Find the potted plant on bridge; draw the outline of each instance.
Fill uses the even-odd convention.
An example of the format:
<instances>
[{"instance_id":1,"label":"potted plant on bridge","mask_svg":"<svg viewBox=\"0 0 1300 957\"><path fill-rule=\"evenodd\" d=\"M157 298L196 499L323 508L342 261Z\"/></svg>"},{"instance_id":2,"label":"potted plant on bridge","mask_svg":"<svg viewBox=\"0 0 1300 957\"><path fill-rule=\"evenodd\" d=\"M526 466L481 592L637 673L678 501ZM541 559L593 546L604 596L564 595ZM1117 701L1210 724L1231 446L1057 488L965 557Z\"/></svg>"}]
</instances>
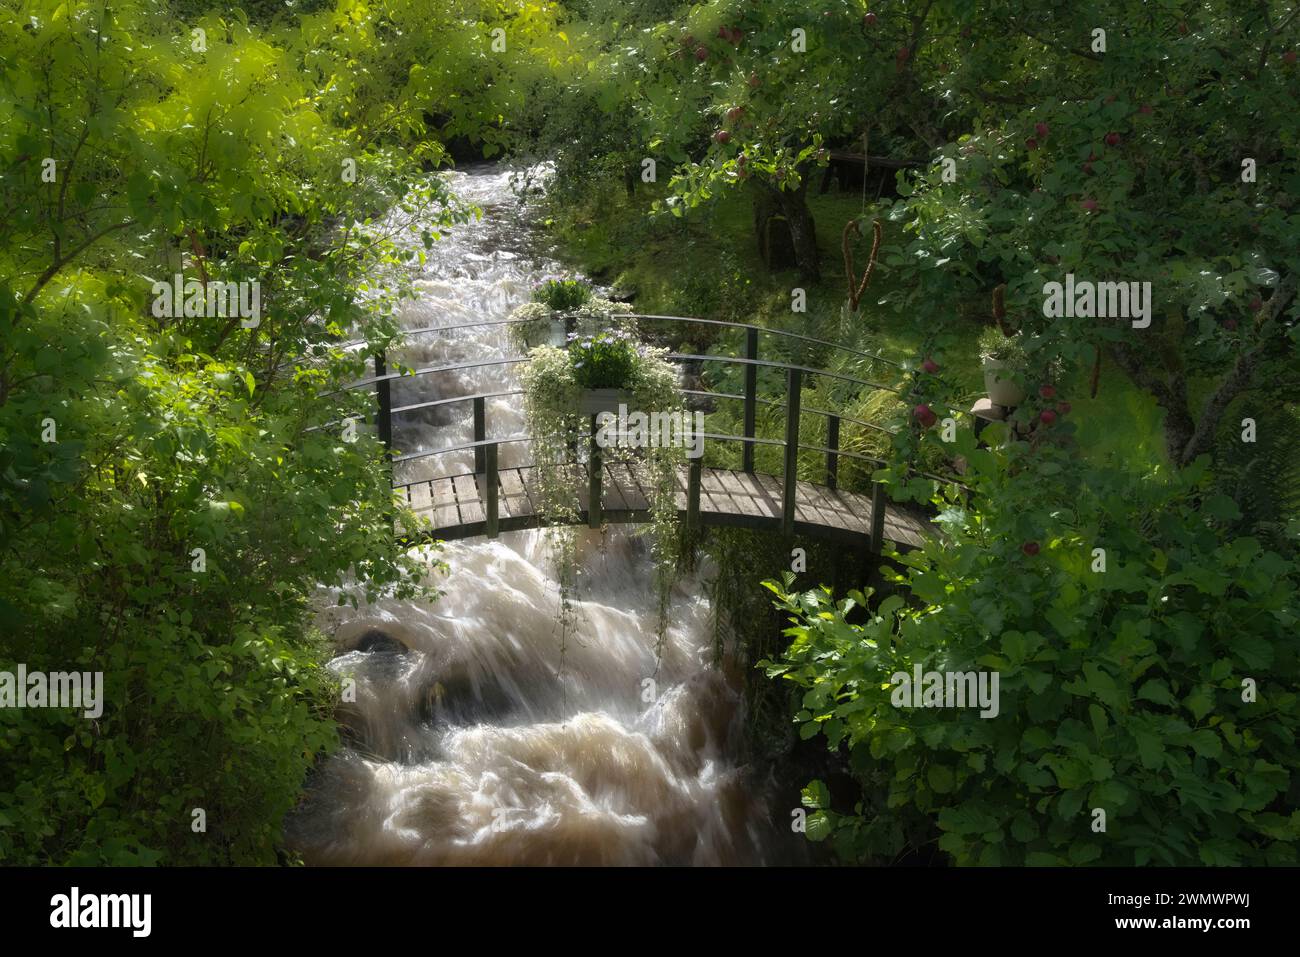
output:
<instances>
[{"instance_id":1,"label":"potted plant on bridge","mask_svg":"<svg viewBox=\"0 0 1300 957\"><path fill-rule=\"evenodd\" d=\"M601 465L622 464L632 468L647 496L652 556L656 565L660 638L664 633L668 601L676 571L680 541L677 503L678 467L686 461L685 441L662 441L660 437L619 432L618 423L609 423L597 433L592 432L592 416L637 412L653 417L657 413L680 413L679 423L689 422L677 370L665 357L665 350L644 346L629 329L571 334L565 348L543 345L532 349L522 374L525 408L537 472L536 502L539 522L548 530L560 582L562 631L574 624L572 600L576 567L576 540L572 526L578 523L578 492L587 486L588 475L576 452L599 440Z\"/></svg>"},{"instance_id":2,"label":"potted plant on bridge","mask_svg":"<svg viewBox=\"0 0 1300 957\"><path fill-rule=\"evenodd\" d=\"M990 326L982 334L979 341L986 388L990 401L1004 408L1014 408L1024 400L1026 391L1014 375L1025 372L1026 356L1018 335L1006 336L997 326Z\"/></svg>"},{"instance_id":3,"label":"potted plant on bridge","mask_svg":"<svg viewBox=\"0 0 1300 957\"><path fill-rule=\"evenodd\" d=\"M513 346L523 353L541 344L560 345L567 332L593 333L613 328L626 328L631 307L625 303L617 303L596 295L584 280L559 277L548 277L533 287L532 300L516 308L509 316L508 335Z\"/></svg>"}]
</instances>

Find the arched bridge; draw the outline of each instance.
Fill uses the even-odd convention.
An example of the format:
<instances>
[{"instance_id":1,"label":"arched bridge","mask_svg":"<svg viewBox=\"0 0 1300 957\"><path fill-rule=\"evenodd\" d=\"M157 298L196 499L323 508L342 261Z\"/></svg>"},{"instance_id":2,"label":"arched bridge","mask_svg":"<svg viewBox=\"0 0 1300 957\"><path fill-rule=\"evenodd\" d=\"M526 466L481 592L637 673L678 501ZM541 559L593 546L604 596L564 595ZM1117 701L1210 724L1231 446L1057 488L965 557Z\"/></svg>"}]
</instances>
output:
<instances>
[{"instance_id":1,"label":"arched bridge","mask_svg":"<svg viewBox=\"0 0 1300 957\"><path fill-rule=\"evenodd\" d=\"M743 435L701 433L705 447L728 442L741 445L740 468L708 467L698 457L679 470L677 496L679 513L688 526L732 526L808 536L878 553L886 540L904 550L919 546L932 525L921 510L888 502L882 485L872 482L868 493L840 488L841 459L880 468L884 461L841 447L840 434L843 424L887 434L890 430L830 410L802 407L802 384L811 377L825 377L861 389L883 390L899 394L899 389L838 372L759 357L760 335L778 336L818 350L838 350L874 362L899 365L882 357L804 335L751 325L685 317L633 314L640 323L669 322L723 327L744 332L744 356L670 353L669 360L699 367L709 362L743 367L743 394L684 389L690 403L732 401L743 403ZM522 395L522 389L462 395L394 407L390 395L393 380L523 363L527 358L520 356L389 373L382 353L375 357L374 375L353 383L349 388L374 388L377 400L376 430L395 465L415 460L474 456L472 469L394 485L416 514L427 518L431 527L409 537L422 540L451 540L538 527L535 466L500 467L500 447L532 441L527 434L488 438L487 400ZM586 480L578 495L577 520L595 529L607 523L636 523L650 520L646 490L628 465L603 463L595 438L575 456L573 466ZM444 448L403 453L392 449L392 418L404 414L467 403L473 410L473 441ZM784 412L784 439L764 438L755 433L759 406L776 407ZM759 399L756 378L765 369L784 377L785 400ZM767 474L755 468L755 448L770 445L782 449L782 475ZM404 335L441 334L476 327L511 325L520 320L498 320L407 330ZM810 415L826 418L824 445L801 442L800 427ZM818 456L821 481L799 480L800 454ZM926 475L950 483L953 477Z\"/></svg>"}]
</instances>

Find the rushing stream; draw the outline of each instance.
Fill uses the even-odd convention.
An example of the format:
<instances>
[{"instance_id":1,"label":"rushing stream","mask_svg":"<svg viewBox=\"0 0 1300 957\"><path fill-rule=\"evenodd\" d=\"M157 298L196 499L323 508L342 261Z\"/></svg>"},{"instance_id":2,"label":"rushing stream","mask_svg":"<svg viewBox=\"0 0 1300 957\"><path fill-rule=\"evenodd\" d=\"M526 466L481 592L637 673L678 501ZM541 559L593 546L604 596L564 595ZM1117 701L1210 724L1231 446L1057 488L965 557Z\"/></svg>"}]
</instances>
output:
<instances>
[{"instance_id":1,"label":"rushing stream","mask_svg":"<svg viewBox=\"0 0 1300 957\"><path fill-rule=\"evenodd\" d=\"M444 595L433 605L389 600L323 612L321 622L340 650L330 667L356 677L358 700L341 711L350 742L313 775L305 805L288 821L290 839L310 864L753 864L783 858L793 838L751 774L739 764L744 716L737 677L714 665L708 604L697 581L683 581L674 596L673 621L657 663L652 569L642 541L625 528L582 533L578 634L569 637L561 655L557 588L541 532L524 532L448 544L440 555L450 569L434 581ZM507 171L493 168L453 174L453 188L485 213L436 244L420 276L418 301L406 305L401 321L411 329L504 318L554 266L537 253ZM511 355L503 326L410 336L400 360L416 369ZM404 451L437 449L472 440L471 404L459 403L397 419L394 443ZM393 389L393 405L517 387L509 366L407 380ZM525 427L519 396L487 401L488 437L521 433ZM471 471L471 454L416 459L398 481ZM525 445L502 446L502 467L529 455Z\"/></svg>"}]
</instances>

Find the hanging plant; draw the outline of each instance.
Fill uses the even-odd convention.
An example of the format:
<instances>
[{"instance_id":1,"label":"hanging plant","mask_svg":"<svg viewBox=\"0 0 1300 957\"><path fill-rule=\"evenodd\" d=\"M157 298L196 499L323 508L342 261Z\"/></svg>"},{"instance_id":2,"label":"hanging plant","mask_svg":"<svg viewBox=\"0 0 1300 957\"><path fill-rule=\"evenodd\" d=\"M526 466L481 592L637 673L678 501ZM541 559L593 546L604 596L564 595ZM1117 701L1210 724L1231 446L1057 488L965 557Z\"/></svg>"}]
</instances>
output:
<instances>
[{"instance_id":1,"label":"hanging plant","mask_svg":"<svg viewBox=\"0 0 1300 957\"><path fill-rule=\"evenodd\" d=\"M629 304L612 302L601 297L589 296L574 306L556 307L552 302L568 302L563 298L539 292L550 287L541 285L535 287L534 300L517 307L510 315L511 325L507 326L507 334L512 346L521 353L543 344L558 344L564 335L566 326L571 325L579 333L590 334L608 329L620 329L631 332L635 331L635 324L629 317L631 308ZM545 295L545 300L536 298L540 294Z\"/></svg>"},{"instance_id":2,"label":"hanging plant","mask_svg":"<svg viewBox=\"0 0 1300 957\"><path fill-rule=\"evenodd\" d=\"M546 344L532 349L522 375L525 408L537 471L536 506L540 522L547 530L560 585L562 642L576 623L573 602L576 583L576 535L573 527L578 521L578 494L588 480L574 453L589 448L592 416L602 412L615 413L624 405L629 414L640 412L652 418L665 412L685 428L689 420L676 369L666 360L666 350L644 346L635 336L635 324L625 315L618 316L621 328L590 329L617 313L595 310L581 317L580 331L571 334L564 349ZM619 431L619 422L605 422L600 431L602 464L624 464L633 469L648 498L650 546L655 565L658 606L657 638L661 649L680 550L677 502L678 468L686 459L685 435L640 434L635 430Z\"/></svg>"}]
</instances>

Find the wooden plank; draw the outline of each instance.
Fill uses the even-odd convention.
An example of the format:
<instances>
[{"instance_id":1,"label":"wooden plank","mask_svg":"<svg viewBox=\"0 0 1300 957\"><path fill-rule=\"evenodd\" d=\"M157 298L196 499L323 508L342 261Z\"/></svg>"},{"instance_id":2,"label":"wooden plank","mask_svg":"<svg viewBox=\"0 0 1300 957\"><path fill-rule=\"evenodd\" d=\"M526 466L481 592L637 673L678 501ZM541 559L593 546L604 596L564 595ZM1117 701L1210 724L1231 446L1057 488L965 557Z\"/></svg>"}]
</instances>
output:
<instances>
[{"instance_id":1,"label":"wooden plank","mask_svg":"<svg viewBox=\"0 0 1300 957\"><path fill-rule=\"evenodd\" d=\"M674 498L677 509L681 512L686 512L688 506L689 490L689 467L680 467L675 470L676 485Z\"/></svg>"},{"instance_id":2,"label":"wooden plank","mask_svg":"<svg viewBox=\"0 0 1300 957\"><path fill-rule=\"evenodd\" d=\"M827 508L825 502L814 483L799 482L796 488L796 517L801 522L831 528L841 528L835 511Z\"/></svg>"},{"instance_id":3,"label":"wooden plank","mask_svg":"<svg viewBox=\"0 0 1300 957\"><path fill-rule=\"evenodd\" d=\"M523 518L532 515L531 505L519 469L505 469L500 472L501 492L499 503L501 518Z\"/></svg>"},{"instance_id":4,"label":"wooden plank","mask_svg":"<svg viewBox=\"0 0 1300 957\"><path fill-rule=\"evenodd\" d=\"M647 510L649 506L649 500L631 466L625 463L610 466L611 471L618 484L625 501L632 510Z\"/></svg>"},{"instance_id":5,"label":"wooden plank","mask_svg":"<svg viewBox=\"0 0 1300 957\"><path fill-rule=\"evenodd\" d=\"M827 490L827 494L840 504L843 514L853 521L855 531L869 538L871 525L871 513L870 498L856 493L839 489L835 490Z\"/></svg>"},{"instance_id":6,"label":"wooden plank","mask_svg":"<svg viewBox=\"0 0 1300 957\"><path fill-rule=\"evenodd\" d=\"M734 501L727 488L725 474L722 470L702 469L701 476L701 513L740 515L746 514L740 504Z\"/></svg>"},{"instance_id":7,"label":"wooden plank","mask_svg":"<svg viewBox=\"0 0 1300 957\"><path fill-rule=\"evenodd\" d=\"M467 525L485 521L485 513L480 499L477 484L472 475L456 475L452 480L455 491L456 504L459 511L461 525Z\"/></svg>"},{"instance_id":8,"label":"wooden plank","mask_svg":"<svg viewBox=\"0 0 1300 957\"><path fill-rule=\"evenodd\" d=\"M761 472L755 472L750 475L738 476L755 507L763 518L781 520L781 480L773 475L765 475Z\"/></svg>"},{"instance_id":9,"label":"wooden plank","mask_svg":"<svg viewBox=\"0 0 1300 957\"><path fill-rule=\"evenodd\" d=\"M536 484L538 480L538 474L535 466L526 466L515 470L519 475L521 484L528 503L528 515L534 515L539 514Z\"/></svg>"},{"instance_id":10,"label":"wooden plank","mask_svg":"<svg viewBox=\"0 0 1300 957\"><path fill-rule=\"evenodd\" d=\"M741 471L716 469L712 471L719 481L727 491L727 495L732 504L732 514L756 518L764 517L764 513L753 499L751 490L746 487L745 477L748 473Z\"/></svg>"},{"instance_id":11,"label":"wooden plank","mask_svg":"<svg viewBox=\"0 0 1300 957\"><path fill-rule=\"evenodd\" d=\"M603 467L603 487L604 507L606 511L627 511L629 507L623 494L621 485L617 481L613 466L606 463Z\"/></svg>"},{"instance_id":12,"label":"wooden plank","mask_svg":"<svg viewBox=\"0 0 1300 957\"><path fill-rule=\"evenodd\" d=\"M765 487L761 480L761 473L733 473L734 483L731 494L734 501L739 495L743 500L744 506L751 517L767 519L779 519L781 514L781 504L779 482L773 478L774 487Z\"/></svg>"},{"instance_id":13,"label":"wooden plank","mask_svg":"<svg viewBox=\"0 0 1300 957\"><path fill-rule=\"evenodd\" d=\"M428 482L423 482L408 486L405 490L408 503L412 510L424 517L429 517L433 506L432 498Z\"/></svg>"},{"instance_id":14,"label":"wooden plank","mask_svg":"<svg viewBox=\"0 0 1300 957\"><path fill-rule=\"evenodd\" d=\"M830 526L848 531L854 534L864 534L868 531L859 518L836 497L835 491L825 486L810 484L810 490L813 495L820 503L822 513L830 518Z\"/></svg>"},{"instance_id":15,"label":"wooden plank","mask_svg":"<svg viewBox=\"0 0 1300 957\"><path fill-rule=\"evenodd\" d=\"M460 525L460 516L456 504L455 489L451 479L444 477L426 483L431 494L430 511L430 518L435 530L448 529Z\"/></svg>"}]
</instances>

